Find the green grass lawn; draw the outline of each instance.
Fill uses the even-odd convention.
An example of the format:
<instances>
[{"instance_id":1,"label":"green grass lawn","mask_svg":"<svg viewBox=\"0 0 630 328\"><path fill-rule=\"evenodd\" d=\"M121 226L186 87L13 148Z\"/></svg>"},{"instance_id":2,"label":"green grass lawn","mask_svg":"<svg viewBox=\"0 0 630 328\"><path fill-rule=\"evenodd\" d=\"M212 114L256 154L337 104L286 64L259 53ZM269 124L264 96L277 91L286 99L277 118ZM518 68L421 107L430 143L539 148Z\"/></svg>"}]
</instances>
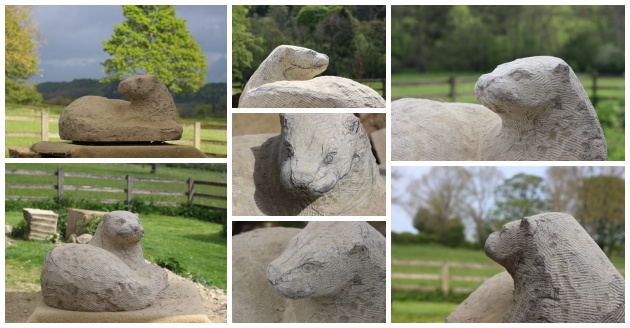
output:
<instances>
[{"instance_id":1,"label":"green grass lawn","mask_svg":"<svg viewBox=\"0 0 630 328\"><path fill-rule=\"evenodd\" d=\"M412 245L392 244L391 251L391 259L410 260L441 261L492 264L496 263L488 258L482 250L458 249L437 245ZM443 302L400 301L393 299L392 304L392 322L443 322L458 304ZM504 270L500 268L461 268L449 267L449 276L467 276L490 277ZM391 273L410 273L441 274L441 267L427 266L392 265ZM400 285L408 285L441 287L441 282L437 280L425 280L392 278L391 286ZM477 288L482 282L449 281L449 288L463 287ZM619 269L625 269L625 256L618 254L614 254L610 261Z\"/></svg>"},{"instance_id":2,"label":"green grass lawn","mask_svg":"<svg viewBox=\"0 0 630 328\"><path fill-rule=\"evenodd\" d=\"M25 121L5 120L5 132L18 132L41 133L41 121ZM5 116L28 116L39 117L41 114L41 108L11 105L7 105L5 112ZM5 146L24 147L30 147L35 143L41 141L41 137L5 137ZM227 131L222 129L202 128L201 135L201 140L223 141L227 142ZM188 145L193 146L192 141L194 137L194 124L195 120L186 119L179 123L185 123L182 138L187 142L177 141L170 141L169 143ZM56 120L53 122L49 122L49 133L58 133L58 125L57 120L64 107L47 107L46 110L49 110L49 117ZM201 152L227 155L227 145L218 145L201 143ZM226 125L226 119L214 119L210 118L202 121L202 126L207 125ZM62 140L58 138L49 138L49 141L57 142ZM5 157L9 156L8 151L5 149Z\"/></svg>"},{"instance_id":3,"label":"green grass lawn","mask_svg":"<svg viewBox=\"0 0 630 328\"><path fill-rule=\"evenodd\" d=\"M391 314L391 323L440 323L445 322L446 317L459 305L454 303L421 302L414 302L408 301L406 302L392 301Z\"/></svg>"},{"instance_id":4,"label":"green grass lawn","mask_svg":"<svg viewBox=\"0 0 630 328\"><path fill-rule=\"evenodd\" d=\"M192 169L167 167L158 165L157 173L150 174L150 164L50 164L46 163L32 164L19 164L9 163L5 165L5 169L37 170L55 172L60 166L66 172L101 174L122 176L130 174L136 177L162 178L186 180L190 178L201 181L227 182L227 175L220 172L206 171ZM86 178L67 177L63 179L65 185L117 188L125 189L127 184L126 180L121 180ZM5 184L38 184L57 185L57 176L16 175L11 174L5 174ZM134 181L133 188L137 190L157 190L179 192L187 192L189 186L185 183L173 183ZM126 193L117 193L74 191L64 191L64 196L76 199L88 198L117 199L122 201L126 200ZM5 188L5 194L13 196L57 197L57 190L35 189L27 189ZM145 195L139 195L135 196L146 201L157 201L187 203L187 196ZM195 192L225 197L227 193L226 187L195 185ZM219 207L227 208L227 200L210 199L198 197L194 199L194 203Z\"/></svg>"},{"instance_id":5,"label":"green grass lawn","mask_svg":"<svg viewBox=\"0 0 630 328\"><path fill-rule=\"evenodd\" d=\"M221 235L221 225L182 217L169 217L157 215L143 215L141 219L146 233L142 240L143 253L146 259L160 259L175 258L188 271L203 278L214 286L226 290L227 286L227 242ZM18 289L28 284L40 284L39 276L44 258L47 252L56 245L46 242L42 242L18 240L11 245L5 247L5 288ZM6 224L14 226L23 219L22 212L5 212Z\"/></svg>"}]
</instances>

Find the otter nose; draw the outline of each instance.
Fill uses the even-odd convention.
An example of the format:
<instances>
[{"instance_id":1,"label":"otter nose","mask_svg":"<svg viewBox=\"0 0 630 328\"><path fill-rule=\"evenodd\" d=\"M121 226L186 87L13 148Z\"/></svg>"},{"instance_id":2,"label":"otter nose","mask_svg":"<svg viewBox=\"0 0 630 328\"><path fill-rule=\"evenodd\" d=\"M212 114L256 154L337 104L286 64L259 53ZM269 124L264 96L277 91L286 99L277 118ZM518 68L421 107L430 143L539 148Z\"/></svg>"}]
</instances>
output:
<instances>
[{"instance_id":1,"label":"otter nose","mask_svg":"<svg viewBox=\"0 0 630 328\"><path fill-rule=\"evenodd\" d=\"M291 176L292 181L295 186L304 188L308 186L313 179L313 175L310 173L298 171L294 171Z\"/></svg>"},{"instance_id":2,"label":"otter nose","mask_svg":"<svg viewBox=\"0 0 630 328\"><path fill-rule=\"evenodd\" d=\"M484 91L484 90L487 86L491 78L490 77L488 74L483 74L485 75L480 76L478 80L475 85L474 92L477 95L482 92Z\"/></svg>"}]
</instances>

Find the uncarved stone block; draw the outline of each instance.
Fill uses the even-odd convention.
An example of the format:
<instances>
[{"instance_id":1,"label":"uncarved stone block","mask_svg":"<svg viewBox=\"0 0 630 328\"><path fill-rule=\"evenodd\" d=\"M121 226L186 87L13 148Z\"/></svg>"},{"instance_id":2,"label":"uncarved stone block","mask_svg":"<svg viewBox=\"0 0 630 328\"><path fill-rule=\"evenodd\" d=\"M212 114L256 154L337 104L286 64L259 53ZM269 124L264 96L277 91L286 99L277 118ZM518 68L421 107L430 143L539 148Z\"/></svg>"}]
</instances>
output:
<instances>
[{"instance_id":1,"label":"uncarved stone block","mask_svg":"<svg viewBox=\"0 0 630 328\"><path fill-rule=\"evenodd\" d=\"M287 45L281 45L272 51L252 76L245 87L239 101L239 107L244 108L385 108L385 101L376 91L362 84L346 78L331 76L324 76L315 78L315 76L325 71L328 65L328 57L313 50L305 48Z\"/></svg>"},{"instance_id":2,"label":"uncarved stone block","mask_svg":"<svg viewBox=\"0 0 630 328\"><path fill-rule=\"evenodd\" d=\"M70 208L68 210L68 214L66 230L65 239L69 239L72 234L79 236L86 231L83 227L88 218L95 216L102 218L106 212L99 211L95 211L80 209L76 209Z\"/></svg>"},{"instance_id":3,"label":"uncarved stone block","mask_svg":"<svg viewBox=\"0 0 630 328\"><path fill-rule=\"evenodd\" d=\"M122 323L148 323L152 322L171 323L206 323L210 322L205 312L202 300L194 284L188 281L171 281L168 287L158 294L154 303L149 307L139 310L119 312L93 312L71 311L53 308L41 301L36 308L33 314L29 317L28 322L33 323Z\"/></svg>"},{"instance_id":4,"label":"uncarved stone block","mask_svg":"<svg viewBox=\"0 0 630 328\"><path fill-rule=\"evenodd\" d=\"M130 102L122 100L93 96L87 96L79 98L66 107L59 118L59 133L61 139L84 142L134 142L180 140L183 131L183 127L176 122L177 112L173 99L163 82L153 75L141 75L131 77L120 82L118 90L130 99Z\"/></svg>"},{"instance_id":5,"label":"uncarved stone block","mask_svg":"<svg viewBox=\"0 0 630 328\"><path fill-rule=\"evenodd\" d=\"M23 214L24 218L27 222L27 225L24 236L26 240L39 240L43 241L53 238L56 232L58 215L52 211L28 208L23 208Z\"/></svg>"}]
</instances>

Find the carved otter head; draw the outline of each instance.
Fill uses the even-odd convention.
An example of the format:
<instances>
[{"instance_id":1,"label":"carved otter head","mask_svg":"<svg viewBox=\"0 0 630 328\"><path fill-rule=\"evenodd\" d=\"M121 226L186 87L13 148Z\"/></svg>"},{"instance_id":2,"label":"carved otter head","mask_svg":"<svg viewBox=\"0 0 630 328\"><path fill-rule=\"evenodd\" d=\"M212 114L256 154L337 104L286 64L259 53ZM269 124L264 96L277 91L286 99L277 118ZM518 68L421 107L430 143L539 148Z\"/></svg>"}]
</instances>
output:
<instances>
[{"instance_id":1,"label":"carved otter head","mask_svg":"<svg viewBox=\"0 0 630 328\"><path fill-rule=\"evenodd\" d=\"M281 69L285 78L290 81L295 80L309 80L325 71L328 65L329 61L327 56L310 49L301 47L286 45L281 45L274 49L267 59L275 63L279 63L281 65L276 69Z\"/></svg>"},{"instance_id":2,"label":"carved otter head","mask_svg":"<svg viewBox=\"0 0 630 328\"><path fill-rule=\"evenodd\" d=\"M561 59L549 56L539 56L519 59L511 62L499 65L492 73L482 75L476 83L474 93L482 104L498 114L509 113L523 110L532 111L558 107L562 97L565 93L569 92L574 94L583 89L576 76L568 65Z\"/></svg>"},{"instance_id":3,"label":"carved otter head","mask_svg":"<svg viewBox=\"0 0 630 328\"><path fill-rule=\"evenodd\" d=\"M365 131L358 118L351 114L280 114L282 128L279 147L280 179L283 186L289 191L296 194L315 198L331 193L339 183L367 153L371 155L369 141Z\"/></svg>"},{"instance_id":4,"label":"carved otter head","mask_svg":"<svg viewBox=\"0 0 630 328\"><path fill-rule=\"evenodd\" d=\"M154 92L154 90L160 90L156 88L162 85L165 90L167 88L162 81L158 77L154 75L137 75L124 80L119 83L118 91L130 99L134 99L141 98Z\"/></svg>"},{"instance_id":5,"label":"carved otter head","mask_svg":"<svg viewBox=\"0 0 630 328\"><path fill-rule=\"evenodd\" d=\"M368 275L379 276L379 272L370 263L378 263L384 268L385 260L384 247L381 235L365 222L310 222L303 230L290 240L282 255L270 263L267 269L267 279L285 297L293 299L324 296L334 294L351 285L371 284L366 280ZM386 278L382 271L382 279Z\"/></svg>"},{"instance_id":6,"label":"carved otter head","mask_svg":"<svg viewBox=\"0 0 630 328\"><path fill-rule=\"evenodd\" d=\"M98 234L100 238L111 240L114 243L122 245L126 245L138 243L142 238L144 234L144 230L140 223L140 215L125 211L112 211L104 215L102 223L98 227L95 233L95 237L96 239Z\"/></svg>"}]
</instances>

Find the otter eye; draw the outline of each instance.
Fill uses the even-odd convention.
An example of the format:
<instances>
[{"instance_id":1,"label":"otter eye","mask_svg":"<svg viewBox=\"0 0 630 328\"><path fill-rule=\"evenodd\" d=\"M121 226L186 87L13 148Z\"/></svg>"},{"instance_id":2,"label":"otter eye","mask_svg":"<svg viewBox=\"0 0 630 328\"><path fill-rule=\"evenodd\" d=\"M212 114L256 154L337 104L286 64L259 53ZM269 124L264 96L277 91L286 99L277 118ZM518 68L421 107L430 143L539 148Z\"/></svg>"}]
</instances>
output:
<instances>
[{"instance_id":1,"label":"otter eye","mask_svg":"<svg viewBox=\"0 0 630 328\"><path fill-rule=\"evenodd\" d=\"M119 224L124 224L125 222L125 220L123 219L118 219L116 222Z\"/></svg>"},{"instance_id":2,"label":"otter eye","mask_svg":"<svg viewBox=\"0 0 630 328\"><path fill-rule=\"evenodd\" d=\"M512 78L516 81L519 81L521 79L522 75L522 73L518 72L516 72L512 74Z\"/></svg>"},{"instance_id":3,"label":"otter eye","mask_svg":"<svg viewBox=\"0 0 630 328\"><path fill-rule=\"evenodd\" d=\"M314 266L312 264L308 263L302 266L302 271L305 273L310 273L314 271Z\"/></svg>"},{"instance_id":4,"label":"otter eye","mask_svg":"<svg viewBox=\"0 0 630 328\"><path fill-rule=\"evenodd\" d=\"M326 164L328 164L332 163L334 156L336 153L337 152L332 152L328 154L327 155L324 160L325 165Z\"/></svg>"}]
</instances>

